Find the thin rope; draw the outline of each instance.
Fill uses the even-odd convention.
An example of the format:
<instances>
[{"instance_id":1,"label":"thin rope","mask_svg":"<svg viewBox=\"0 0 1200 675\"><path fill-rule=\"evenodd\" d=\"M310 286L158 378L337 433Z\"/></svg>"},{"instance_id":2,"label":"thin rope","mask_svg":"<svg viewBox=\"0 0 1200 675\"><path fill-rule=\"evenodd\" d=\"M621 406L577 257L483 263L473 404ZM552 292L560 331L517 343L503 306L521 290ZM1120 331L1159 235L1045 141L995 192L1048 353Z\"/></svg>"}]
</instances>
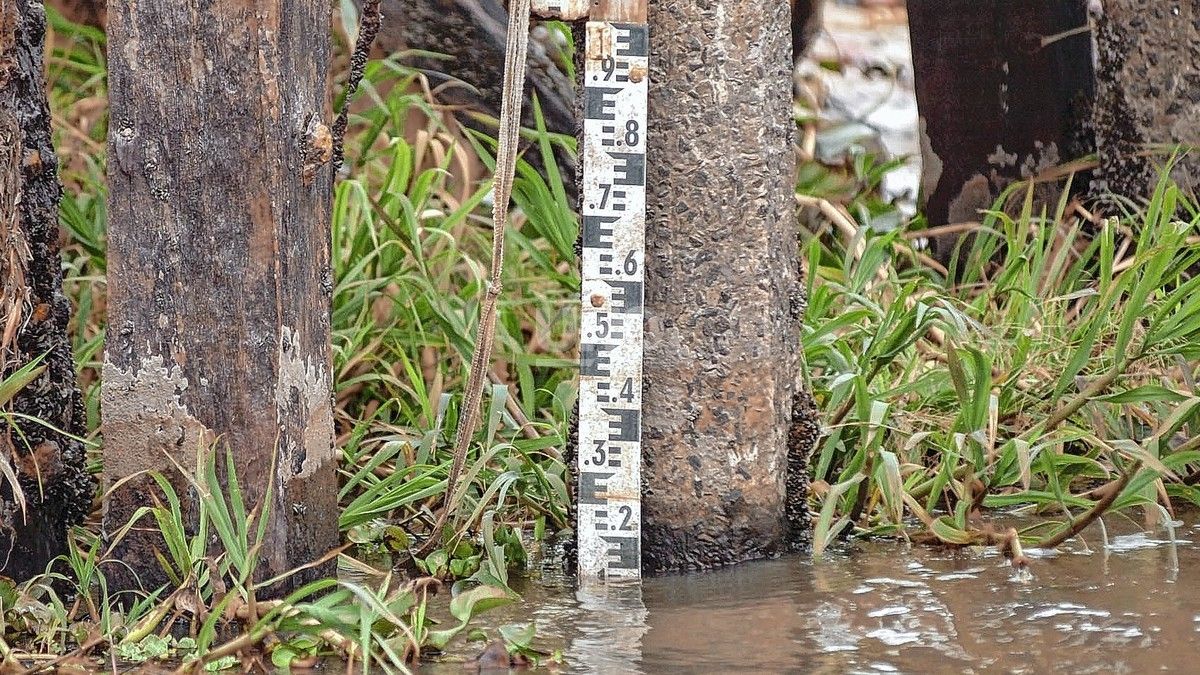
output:
<instances>
[{"instance_id":1,"label":"thin rope","mask_svg":"<svg viewBox=\"0 0 1200 675\"><path fill-rule=\"evenodd\" d=\"M511 1L506 43L502 103L499 125L498 146L494 175L492 217L493 224L491 273L483 305L453 452L452 466L448 475L443 507L428 539L415 555L424 556L436 545L449 515L460 499L456 495L470 445L479 424L479 413L483 390L490 367L494 339L497 307L501 292L506 225L515 171L524 89L530 18L530 0Z\"/></svg>"}]
</instances>

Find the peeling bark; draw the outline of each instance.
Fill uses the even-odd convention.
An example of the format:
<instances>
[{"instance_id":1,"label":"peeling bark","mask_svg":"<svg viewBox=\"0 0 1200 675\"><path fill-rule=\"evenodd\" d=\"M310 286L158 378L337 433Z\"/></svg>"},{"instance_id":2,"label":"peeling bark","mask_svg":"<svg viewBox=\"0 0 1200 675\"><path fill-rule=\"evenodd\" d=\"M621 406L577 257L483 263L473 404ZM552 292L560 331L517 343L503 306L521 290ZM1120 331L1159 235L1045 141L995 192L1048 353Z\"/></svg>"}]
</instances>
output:
<instances>
[{"instance_id":1,"label":"peeling bark","mask_svg":"<svg viewBox=\"0 0 1200 675\"><path fill-rule=\"evenodd\" d=\"M643 565L647 572L709 568L773 554L785 549L791 530L785 513L786 491L803 296L799 280L793 197L790 7L786 0L718 0L706 3L666 0L650 4L651 70L648 163L645 372L643 411Z\"/></svg>"},{"instance_id":2,"label":"peeling bark","mask_svg":"<svg viewBox=\"0 0 1200 675\"><path fill-rule=\"evenodd\" d=\"M930 225L977 220L979 210L990 208L1003 188L1015 180L1027 178L1048 167L1086 155L1093 149L1088 125L1092 92L1092 59L1083 0L960 0L949 3L932 0L912 0L908 5L924 168L922 195Z\"/></svg>"},{"instance_id":3,"label":"peeling bark","mask_svg":"<svg viewBox=\"0 0 1200 675\"><path fill-rule=\"evenodd\" d=\"M1193 2L1149 3L1130 0L1108 0L1096 4L1097 94L1094 119L1100 165L1095 189L1137 199L1151 193L1157 177L1157 166L1165 165L1171 145L1200 146L1200 6ZM1176 168L1173 177L1194 194L1200 179L1200 158L1194 149ZM1156 144L1159 152L1151 152Z\"/></svg>"},{"instance_id":4,"label":"peeling bark","mask_svg":"<svg viewBox=\"0 0 1200 675\"><path fill-rule=\"evenodd\" d=\"M43 76L44 9L41 3L30 0L3 0L0 4L0 376L5 378L40 356L45 369L4 407L8 411L37 419L60 430L66 435L23 417L0 423L0 458L15 469L25 508L8 480L0 479L0 573L21 580L42 572L53 558L66 552L66 528L81 521L91 510L96 483L87 471L84 445L71 437L87 434L85 416L76 381L73 355L67 329L72 307L62 291L62 266L58 245L58 209L61 192L57 174L58 161L51 141L50 117Z\"/></svg>"},{"instance_id":5,"label":"peeling bark","mask_svg":"<svg viewBox=\"0 0 1200 675\"><path fill-rule=\"evenodd\" d=\"M270 577L318 558L338 543L330 341L330 107L325 84L330 61L331 6L318 0L279 0L257 3L234 0L143 0L109 7L110 125L109 323L102 385L102 414L108 484L145 468L168 473L185 503L190 493L173 463L191 468L201 447L229 444L248 508L261 502L270 484L274 490L260 574ZM161 545L158 533L134 531L116 552L151 587L163 581L151 549ZM106 531L116 531L139 507L150 504L151 482L140 477L112 496L105 513ZM326 568L305 571L285 584L291 586L331 571ZM190 501L187 517L196 518L195 501Z\"/></svg>"}]
</instances>

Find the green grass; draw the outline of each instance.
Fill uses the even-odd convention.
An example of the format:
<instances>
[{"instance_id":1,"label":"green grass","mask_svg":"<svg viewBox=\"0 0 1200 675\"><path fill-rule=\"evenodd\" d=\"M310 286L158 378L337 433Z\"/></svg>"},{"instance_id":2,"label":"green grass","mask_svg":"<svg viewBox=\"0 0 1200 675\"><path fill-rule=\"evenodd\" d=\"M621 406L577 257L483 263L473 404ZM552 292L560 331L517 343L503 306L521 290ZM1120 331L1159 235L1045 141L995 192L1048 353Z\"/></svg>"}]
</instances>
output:
<instances>
[{"instance_id":1,"label":"green grass","mask_svg":"<svg viewBox=\"0 0 1200 675\"><path fill-rule=\"evenodd\" d=\"M1192 485L1200 462L1200 393L1195 384L1196 357L1200 351L1200 278L1200 211L1169 180L1162 181L1143 209L1093 222L1070 210L1066 196L1053 208L1036 209L1028 186L1015 184L963 243L945 275L923 260L912 229L876 232L852 222L853 240L833 231L807 233L804 250L810 294L803 345L811 386L827 418L827 432L812 458L816 491L825 495L815 540L818 555L843 531L866 535L924 536L952 545L994 541L988 521L995 512L1035 516L1020 533L1025 544L1054 545L1102 512L1141 508L1150 523L1169 518L1173 502L1200 503L1200 492ZM1014 204L1017 213L1004 213L998 204ZM851 198L850 211L866 214Z\"/></svg>"},{"instance_id":2,"label":"green grass","mask_svg":"<svg viewBox=\"0 0 1200 675\"><path fill-rule=\"evenodd\" d=\"M445 483L458 394L464 386L490 254L490 222L483 205L491 185L460 186L454 170L460 156L489 167L488 140L461 133L457 138L433 121L420 134L428 141L416 149L403 138L409 114L432 112L420 96L392 93L362 115L351 151L358 150L349 178L338 185L334 205L334 257L333 336L338 416L344 435L343 527L357 527L381 517L407 523L410 531L429 518L425 506ZM496 360L499 364L485 409L485 425L462 484L451 500L461 518L448 547L489 510L503 523L544 519L556 529L567 524L565 471L560 452L566 437L565 419L574 402L573 358L578 282L573 263L577 226L560 185L549 185L523 162L513 191L516 205L507 248L505 287L497 321ZM368 73L374 91L389 85L393 93L406 89L415 76L388 59Z\"/></svg>"},{"instance_id":3,"label":"green grass","mask_svg":"<svg viewBox=\"0 0 1200 675\"><path fill-rule=\"evenodd\" d=\"M256 653L282 668L328 654L393 673L473 633L471 624L486 608L516 599L507 585L543 538L569 524L564 448L574 399L578 280L574 249L578 225L561 182L519 164L497 332L494 377L463 479L454 495L445 495L450 452L491 251L487 196L494 141L445 120L414 73L394 58L371 63L347 141L348 178L337 184L333 210L333 344L341 479L339 524L349 548L339 559L339 577L308 585L286 599L262 600L253 573L264 514L242 501L234 474L219 480L211 456L199 462L190 488L202 501L200 530L189 534L169 482L157 504L138 515L164 535L159 562L173 582L148 594L115 597L104 580L112 542L101 542L93 525L77 528L65 570L21 584L0 584L0 658L33 663L36 655L78 654L105 660L184 662L213 669L237 664L236 652ZM1090 220L1066 198L1051 207L1035 207L1026 185L1016 185L986 215L946 270L919 247L921 219L909 222L877 193L880 180L897 164L857 153L842 168L802 162L798 186L806 208L798 244L807 274L809 302L802 343L809 384L825 416L826 431L812 457L815 554L821 555L842 535L912 538L952 545L997 544L1017 558L1023 544L1055 544L1095 516L1115 512L1163 520L1181 503L1200 503L1200 393L1195 385L1200 327L1198 208L1166 179L1142 207ZM49 78L62 167L65 286L77 309L71 327L92 430L98 423L98 367L105 323L104 35L55 20ZM409 579L390 572L429 536L440 543ZM554 147L574 142L534 129L529 150L551 165ZM1016 539L988 524L996 514L1033 516ZM536 658L527 628L500 628L511 649ZM444 532L431 532L435 511L445 500L455 514ZM435 577L451 584L452 602L430 602ZM227 552L213 559L204 544L214 537Z\"/></svg>"}]
</instances>

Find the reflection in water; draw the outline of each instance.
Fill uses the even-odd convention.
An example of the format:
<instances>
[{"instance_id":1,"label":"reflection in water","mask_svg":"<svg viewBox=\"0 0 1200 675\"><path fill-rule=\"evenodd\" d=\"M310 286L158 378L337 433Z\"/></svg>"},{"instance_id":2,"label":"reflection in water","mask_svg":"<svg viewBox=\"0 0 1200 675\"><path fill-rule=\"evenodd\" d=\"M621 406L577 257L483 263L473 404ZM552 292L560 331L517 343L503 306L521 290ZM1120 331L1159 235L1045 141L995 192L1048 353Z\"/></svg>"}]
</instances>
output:
<instances>
[{"instance_id":1,"label":"reflection in water","mask_svg":"<svg viewBox=\"0 0 1200 675\"><path fill-rule=\"evenodd\" d=\"M1099 529L1089 530L1087 547L1076 543L1060 552L1035 552L1032 581L1018 580L1005 560L989 551L950 551L880 542L857 544L841 556L817 564L801 557L762 562L705 574L646 579L643 584L574 591L563 578L543 579L522 589L526 601L508 609L509 615L486 615L494 623L536 620L541 648L563 649L570 671L603 673L742 672L867 673L893 672L918 673L1006 672L1133 673L1190 669L1200 631L1200 550L1187 539L1200 537L1200 528L1179 528L1176 543L1167 532L1103 537Z\"/></svg>"},{"instance_id":2,"label":"reflection in water","mask_svg":"<svg viewBox=\"0 0 1200 675\"><path fill-rule=\"evenodd\" d=\"M578 589L575 594L579 618L575 625L576 634L567 650L573 655L572 665L582 671L604 673L641 673L639 666L642 650L642 639L646 632L646 612L639 583L618 583L620 584L590 586Z\"/></svg>"}]
</instances>

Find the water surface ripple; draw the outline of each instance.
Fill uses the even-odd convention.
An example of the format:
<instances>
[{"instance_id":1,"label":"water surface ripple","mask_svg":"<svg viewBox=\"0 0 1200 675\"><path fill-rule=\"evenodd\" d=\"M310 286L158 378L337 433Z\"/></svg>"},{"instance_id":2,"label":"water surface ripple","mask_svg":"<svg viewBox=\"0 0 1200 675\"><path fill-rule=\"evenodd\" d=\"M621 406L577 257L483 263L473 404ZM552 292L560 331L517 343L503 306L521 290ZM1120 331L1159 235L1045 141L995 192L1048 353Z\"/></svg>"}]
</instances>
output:
<instances>
[{"instance_id":1,"label":"water surface ripple","mask_svg":"<svg viewBox=\"0 0 1200 675\"><path fill-rule=\"evenodd\" d=\"M1077 542L1059 552L1034 552L1032 581L1017 580L1006 560L986 550L951 551L885 542L861 543L820 563L800 556L756 563L711 573L646 579L643 585L582 591L554 574L523 584L524 601L486 618L488 623L536 621L540 648L563 650L570 672L621 673L769 672L790 673L1097 673L1200 672L1200 549L1189 540L1200 540L1200 527L1178 527L1174 543L1165 533L1112 536L1106 548L1098 529L1089 530L1086 547Z\"/></svg>"}]
</instances>

